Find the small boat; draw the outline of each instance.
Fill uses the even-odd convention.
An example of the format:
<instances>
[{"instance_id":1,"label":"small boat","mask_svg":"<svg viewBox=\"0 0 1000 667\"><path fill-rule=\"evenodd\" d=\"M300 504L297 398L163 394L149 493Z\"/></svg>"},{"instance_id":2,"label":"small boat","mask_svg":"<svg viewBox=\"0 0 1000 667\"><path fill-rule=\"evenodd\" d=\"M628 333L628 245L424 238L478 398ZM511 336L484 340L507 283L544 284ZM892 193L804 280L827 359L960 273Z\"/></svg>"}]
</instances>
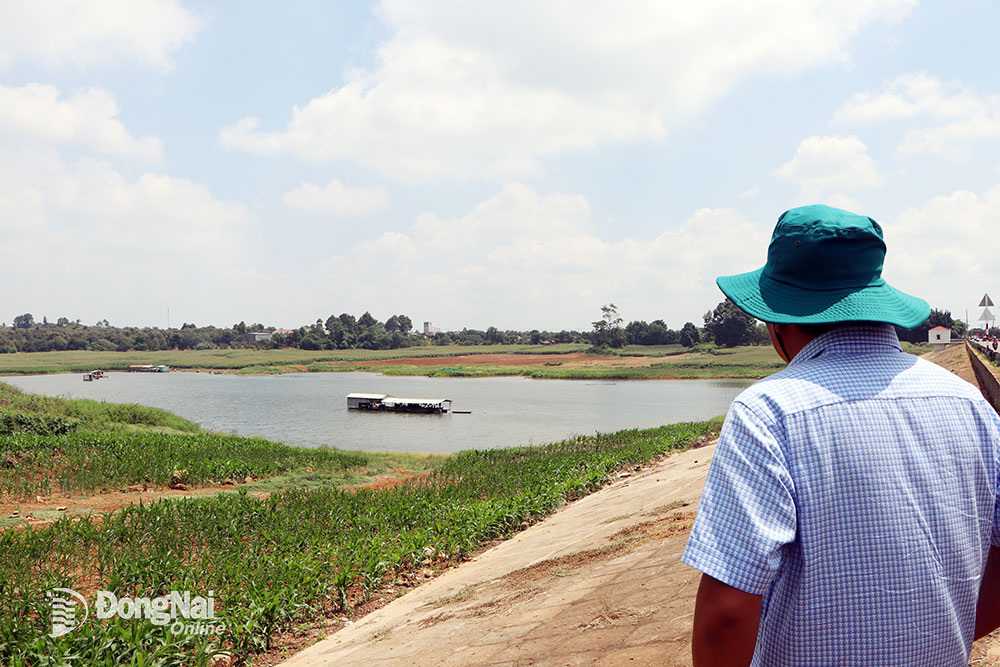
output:
<instances>
[{"instance_id":1,"label":"small boat","mask_svg":"<svg viewBox=\"0 0 1000 667\"><path fill-rule=\"evenodd\" d=\"M92 376L92 380L96 380L103 379L105 375L104 371L100 370L93 370L88 374Z\"/></svg>"}]
</instances>

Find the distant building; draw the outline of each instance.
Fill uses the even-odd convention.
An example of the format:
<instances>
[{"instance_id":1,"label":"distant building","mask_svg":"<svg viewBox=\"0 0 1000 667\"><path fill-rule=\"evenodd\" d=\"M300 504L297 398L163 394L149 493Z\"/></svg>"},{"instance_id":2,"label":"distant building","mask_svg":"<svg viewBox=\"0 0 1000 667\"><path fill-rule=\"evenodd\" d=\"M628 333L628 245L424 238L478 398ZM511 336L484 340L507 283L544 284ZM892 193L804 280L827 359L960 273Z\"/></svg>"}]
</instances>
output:
<instances>
[{"instance_id":1,"label":"distant building","mask_svg":"<svg viewBox=\"0 0 1000 667\"><path fill-rule=\"evenodd\" d=\"M440 328L433 327L431 322L425 321L423 324L423 335L426 337L432 337L442 332L441 331Z\"/></svg>"},{"instance_id":2,"label":"distant building","mask_svg":"<svg viewBox=\"0 0 1000 667\"><path fill-rule=\"evenodd\" d=\"M950 329L942 326L938 326L928 330L928 342L934 345L934 350L936 351L944 349L950 343L951 331Z\"/></svg>"},{"instance_id":3,"label":"distant building","mask_svg":"<svg viewBox=\"0 0 1000 667\"><path fill-rule=\"evenodd\" d=\"M245 335L246 342L255 343L260 342L272 340L271 339L272 334L269 332L247 332Z\"/></svg>"},{"instance_id":4,"label":"distant building","mask_svg":"<svg viewBox=\"0 0 1000 667\"><path fill-rule=\"evenodd\" d=\"M295 332L295 330L293 329L276 329L271 333L280 334L290 334Z\"/></svg>"}]
</instances>

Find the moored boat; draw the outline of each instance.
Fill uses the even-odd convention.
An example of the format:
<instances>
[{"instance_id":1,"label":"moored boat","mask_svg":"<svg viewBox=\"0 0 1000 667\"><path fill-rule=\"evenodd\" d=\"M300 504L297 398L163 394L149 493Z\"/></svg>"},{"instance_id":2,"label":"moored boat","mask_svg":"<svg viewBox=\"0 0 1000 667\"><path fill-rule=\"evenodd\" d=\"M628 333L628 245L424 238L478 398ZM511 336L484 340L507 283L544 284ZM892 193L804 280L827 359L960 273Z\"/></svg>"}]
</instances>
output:
<instances>
[{"instance_id":1,"label":"moored boat","mask_svg":"<svg viewBox=\"0 0 1000 667\"><path fill-rule=\"evenodd\" d=\"M387 412L416 413L441 414L449 412L452 401L448 399L430 398L408 398L396 397L386 394L352 393L347 395L348 409Z\"/></svg>"}]
</instances>

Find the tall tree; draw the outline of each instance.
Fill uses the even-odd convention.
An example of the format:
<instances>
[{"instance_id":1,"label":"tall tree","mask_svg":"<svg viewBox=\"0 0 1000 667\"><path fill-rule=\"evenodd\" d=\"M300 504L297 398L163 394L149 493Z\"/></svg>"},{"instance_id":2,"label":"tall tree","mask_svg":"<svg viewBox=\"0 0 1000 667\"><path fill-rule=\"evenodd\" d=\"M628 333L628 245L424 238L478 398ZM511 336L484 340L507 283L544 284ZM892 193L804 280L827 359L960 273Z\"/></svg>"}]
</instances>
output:
<instances>
[{"instance_id":1,"label":"tall tree","mask_svg":"<svg viewBox=\"0 0 1000 667\"><path fill-rule=\"evenodd\" d=\"M757 320L738 307L731 299L727 298L718 304L715 309L704 315L705 327L711 334L717 345L728 347L751 344L755 341L757 330Z\"/></svg>"},{"instance_id":2,"label":"tall tree","mask_svg":"<svg viewBox=\"0 0 1000 667\"><path fill-rule=\"evenodd\" d=\"M700 333L697 327L691 322L686 322L681 329L679 337L679 344L688 348L695 346L700 342Z\"/></svg>"},{"instance_id":3,"label":"tall tree","mask_svg":"<svg viewBox=\"0 0 1000 667\"><path fill-rule=\"evenodd\" d=\"M15 317L13 323L14 328L22 328L26 329L32 327L34 323L33 315L30 313L25 313Z\"/></svg>"},{"instance_id":4,"label":"tall tree","mask_svg":"<svg viewBox=\"0 0 1000 667\"><path fill-rule=\"evenodd\" d=\"M595 346L604 346L617 348L626 346L626 333L622 326L623 319L619 314L616 304L610 303L601 307L602 315L600 320L593 322L593 342Z\"/></svg>"}]
</instances>

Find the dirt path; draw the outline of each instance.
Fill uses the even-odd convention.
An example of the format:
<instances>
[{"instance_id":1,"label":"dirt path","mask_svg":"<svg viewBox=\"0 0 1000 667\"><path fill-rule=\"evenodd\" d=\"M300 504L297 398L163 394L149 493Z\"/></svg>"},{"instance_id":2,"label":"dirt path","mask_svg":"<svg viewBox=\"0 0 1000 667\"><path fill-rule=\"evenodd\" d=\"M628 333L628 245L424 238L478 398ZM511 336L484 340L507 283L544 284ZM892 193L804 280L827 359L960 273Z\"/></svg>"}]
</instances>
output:
<instances>
[{"instance_id":1,"label":"dirt path","mask_svg":"<svg viewBox=\"0 0 1000 667\"><path fill-rule=\"evenodd\" d=\"M930 352L921 356L925 359L931 361L944 368L954 373L966 381L975 385L977 382L964 342L949 345L946 349L938 352Z\"/></svg>"},{"instance_id":2,"label":"dirt path","mask_svg":"<svg viewBox=\"0 0 1000 667\"><path fill-rule=\"evenodd\" d=\"M22 522L6 526L29 525L38 526L53 522L65 515L76 516L98 515L114 511L126 506L142 502L146 504L162 499L172 499L213 495L226 491L231 491L238 487L232 485L201 487L183 490L163 488L147 488L143 485L134 485L127 490L90 495L74 494L55 494L47 496L38 496L29 501L18 501L10 500L0 503L0 519ZM6 527L0 524L0 531Z\"/></svg>"},{"instance_id":3,"label":"dirt path","mask_svg":"<svg viewBox=\"0 0 1000 667\"><path fill-rule=\"evenodd\" d=\"M690 635L695 596L700 574L679 562L715 445L672 456L560 510L555 515L342 629L283 663L287 667L440 665L444 666L509 665L690 665ZM974 378L963 346L954 346L930 359L966 379ZM1000 637L991 636L974 644L970 665L1000 667Z\"/></svg>"}]
</instances>

